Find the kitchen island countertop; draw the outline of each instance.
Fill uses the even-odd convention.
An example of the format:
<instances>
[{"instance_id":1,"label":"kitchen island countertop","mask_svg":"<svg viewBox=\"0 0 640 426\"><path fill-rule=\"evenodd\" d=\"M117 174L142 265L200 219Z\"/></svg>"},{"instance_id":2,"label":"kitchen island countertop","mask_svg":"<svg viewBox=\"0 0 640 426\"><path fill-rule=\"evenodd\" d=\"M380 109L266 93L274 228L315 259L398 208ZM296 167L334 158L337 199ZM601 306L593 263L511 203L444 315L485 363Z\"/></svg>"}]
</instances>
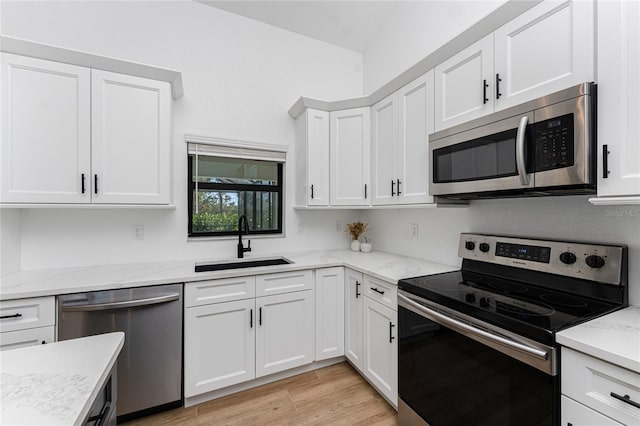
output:
<instances>
[{"instance_id":1,"label":"kitchen island countertop","mask_svg":"<svg viewBox=\"0 0 640 426\"><path fill-rule=\"evenodd\" d=\"M107 380L111 371L124 344L124 333L116 332L47 344L4 351L0 352L0 386L1 390L0 405L0 423L8 425L79 425L85 420L93 403Z\"/></svg>"},{"instance_id":2,"label":"kitchen island countertop","mask_svg":"<svg viewBox=\"0 0 640 426\"><path fill-rule=\"evenodd\" d=\"M23 271L0 277L0 300L6 300L94 291L216 279L338 266L345 266L396 285L399 279L417 276L447 272L459 269L459 267L378 251L367 253L336 249L331 250L285 253L273 257L281 256L291 260L292 264L241 269L234 269L210 272L194 272L195 263L237 261L232 258L205 259L90 266L41 270ZM245 257L245 260L257 260L269 257L269 255L252 256Z\"/></svg>"}]
</instances>

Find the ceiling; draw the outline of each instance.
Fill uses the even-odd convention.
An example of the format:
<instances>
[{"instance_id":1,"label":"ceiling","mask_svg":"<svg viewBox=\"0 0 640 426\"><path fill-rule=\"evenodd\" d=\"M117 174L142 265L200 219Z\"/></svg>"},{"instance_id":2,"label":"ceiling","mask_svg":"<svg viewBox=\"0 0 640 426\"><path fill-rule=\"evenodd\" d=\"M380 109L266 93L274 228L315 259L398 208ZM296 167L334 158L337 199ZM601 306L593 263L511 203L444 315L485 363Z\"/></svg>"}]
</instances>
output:
<instances>
[{"instance_id":1,"label":"ceiling","mask_svg":"<svg viewBox=\"0 0 640 426\"><path fill-rule=\"evenodd\" d=\"M400 9L409 7L413 1L400 1L334 0L318 1L314 0L256 1L233 1L199 0L201 3L278 27L352 50L363 54L379 32L393 15Z\"/></svg>"}]
</instances>

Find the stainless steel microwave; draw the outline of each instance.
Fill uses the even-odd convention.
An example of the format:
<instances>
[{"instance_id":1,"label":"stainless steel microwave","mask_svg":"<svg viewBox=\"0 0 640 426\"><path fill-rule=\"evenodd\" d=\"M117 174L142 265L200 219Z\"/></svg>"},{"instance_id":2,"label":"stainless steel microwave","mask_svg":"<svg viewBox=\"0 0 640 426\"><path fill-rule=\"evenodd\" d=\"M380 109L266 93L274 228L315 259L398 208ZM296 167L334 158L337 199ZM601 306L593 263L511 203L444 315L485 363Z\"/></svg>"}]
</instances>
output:
<instances>
[{"instance_id":1,"label":"stainless steel microwave","mask_svg":"<svg viewBox=\"0 0 640 426\"><path fill-rule=\"evenodd\" d=\"M535 100L429 135L430 193L436 196L457 199L470 199L546 195L589 194L596 192L595 125L596 101L596 85L592 83L584 83Z\"/></svg>"}]
</instances>

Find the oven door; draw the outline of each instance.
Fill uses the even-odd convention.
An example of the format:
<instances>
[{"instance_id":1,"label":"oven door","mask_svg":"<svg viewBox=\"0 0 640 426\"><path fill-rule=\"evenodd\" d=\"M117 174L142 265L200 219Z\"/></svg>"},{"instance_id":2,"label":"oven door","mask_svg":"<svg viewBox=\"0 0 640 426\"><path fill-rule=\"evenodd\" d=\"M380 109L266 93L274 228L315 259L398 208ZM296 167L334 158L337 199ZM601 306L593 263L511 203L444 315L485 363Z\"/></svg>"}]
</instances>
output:
<instances>
[{"instance_id":1,"label":"oven door","mask_svg":"<svg viewBox=\"0 0 640 426\"><path fill-rule=\"evenodd\" d=\"M509 190L520 190L534 187L531 160L531 131L534 115L530 112L439 139L429 142L429 162L432 167L430 190L431 195L446 195Z\"/></svg>"},{"instance_id":2,"label":"oven door","mask_svg":"<svg viewBox=\"0 0 640 426\"><path fill-rule=\"evenodd\" d=\"M559 377L556 371L556 349L511 334L483 322L480 329L475 319L459 314L453 319L446 308L434 309L430 302L401 291L398 296L399 345L398 349L399 411L399 425L430 425L434 426L467 425L507 426L512 425L555 425L559 420Z\"/></svg>"}]
</instances>

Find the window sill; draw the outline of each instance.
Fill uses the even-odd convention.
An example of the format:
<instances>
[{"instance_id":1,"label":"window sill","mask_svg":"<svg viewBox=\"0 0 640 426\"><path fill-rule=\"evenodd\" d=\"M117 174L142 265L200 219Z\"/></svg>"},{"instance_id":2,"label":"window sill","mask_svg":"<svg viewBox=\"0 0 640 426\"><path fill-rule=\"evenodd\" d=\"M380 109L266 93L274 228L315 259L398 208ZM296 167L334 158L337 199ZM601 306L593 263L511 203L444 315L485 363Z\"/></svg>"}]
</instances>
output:
<instances>
[{"instance_id":1,"label":"window sill","mask_svg":"<svg viewBox=\"0 0 640 426\"><path fill-rule=\"evenodd\" d=\"M234 240L238 240L238 235L229 235L227 236L214 236L192 237L187 237L187 242L215 241ZM279 234L274 234L252 235L242 235L243 241L255 239L262 239L283 238L287 237L284 232Z\"/></svg>"}]
</instances>

